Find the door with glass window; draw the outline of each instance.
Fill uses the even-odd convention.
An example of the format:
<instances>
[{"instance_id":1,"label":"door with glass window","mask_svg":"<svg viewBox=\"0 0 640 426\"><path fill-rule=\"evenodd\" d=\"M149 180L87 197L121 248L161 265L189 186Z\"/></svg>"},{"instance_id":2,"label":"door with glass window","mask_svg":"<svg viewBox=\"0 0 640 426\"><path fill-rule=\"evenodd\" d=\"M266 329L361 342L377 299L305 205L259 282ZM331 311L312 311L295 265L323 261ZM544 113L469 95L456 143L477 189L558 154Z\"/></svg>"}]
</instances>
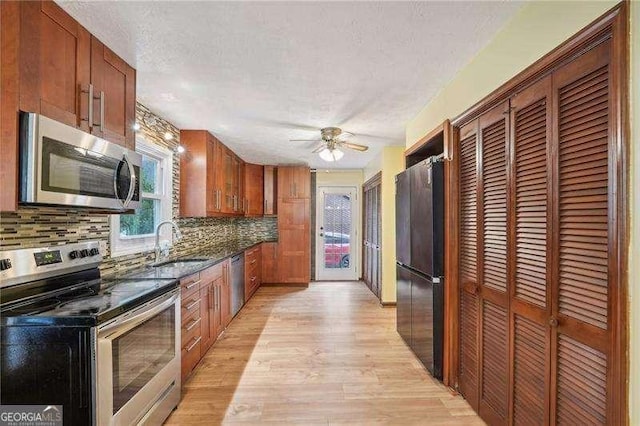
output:
<instances>
[{"instance_id":1,"label":"door with glass window","mask_svg":"<svg viewBox=\"0 0 640 426\"><path fill-rule=\"evenodd\" d=\"M318 187L316 231L316 280L354 280L358 278L357 271L358 257L357 250L357 192L355 187Z\"/></svg>"}]
</instances>

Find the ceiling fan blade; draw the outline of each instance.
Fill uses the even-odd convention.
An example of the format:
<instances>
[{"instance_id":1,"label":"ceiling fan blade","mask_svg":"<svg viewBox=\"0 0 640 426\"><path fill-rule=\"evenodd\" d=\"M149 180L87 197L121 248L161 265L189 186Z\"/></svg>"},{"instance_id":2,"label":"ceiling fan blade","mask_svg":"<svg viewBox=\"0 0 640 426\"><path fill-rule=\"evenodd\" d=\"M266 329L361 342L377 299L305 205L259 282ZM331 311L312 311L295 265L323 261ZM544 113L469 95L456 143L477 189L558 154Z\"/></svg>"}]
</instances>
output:
<instances>
[{"instance_id":1,"label":"ceiling fan blade","mask_svg":"<svg viewBox=\"0 0 640 426\"><path fill-rule=\"evenodd\" d=\"M344 131L343 130L337 138L338 140L342 140L349 139L355 136L353 135L355 134L348 132Z\"/></svg>"},{"instance_id":2,"label":"ceiling fan blade","mask_svg":"<svg viewBox=\"0 0 640 426\"><path fill-rule=\"evenodd\" d=\"M364 145L349 142L341 141L339 143L340 145L350 149L362 152L368 151L369 147Z\"/></svg>"},{"instance_id":3,"label":"ceiling fan blade","mask_svg":"<svg viewBox=\"0 0 640 426\"><path fill-rule=\"evenodd\" d=\"M322 142L311 152L314 153L318 153L326 148L326 144L323 142Z\"/></svg>"}]
</instances>

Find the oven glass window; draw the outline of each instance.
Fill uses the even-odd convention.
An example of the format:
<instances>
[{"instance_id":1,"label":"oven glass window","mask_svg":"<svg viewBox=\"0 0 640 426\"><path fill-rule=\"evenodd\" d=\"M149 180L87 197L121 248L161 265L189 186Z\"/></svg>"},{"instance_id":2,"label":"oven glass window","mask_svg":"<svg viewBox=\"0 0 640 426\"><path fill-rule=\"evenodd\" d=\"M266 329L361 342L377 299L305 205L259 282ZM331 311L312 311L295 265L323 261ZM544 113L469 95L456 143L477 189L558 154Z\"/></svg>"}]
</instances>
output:
<instances>
[{"instance_id":1,"label":"oven glass window","mask_svg":"<svg viewBox=\"0 0 640 426\"><path fill-rule=\"evenodd\" d=\"M112 345L113 373L113 414L117 412L160 371L175 357L175 308L172 306L128 332L113 340Z\"/></svg>"},{"instance_id":2,"label":"oven glass window","mask_svg":"<svg viewBox=\"0 0 640 426\"><path fill-rule=\"evenodd\" d=\"M42 162L42 190L67 194L91 196L114 199L116 198L125 199L128 194L131 182L129 169L122 158L113 158L100 153L73 146L47 137L43 137ZM135 191L133 199L137 201L139 197L139 191ZM139 168L134 166L135 173L139 176Z\"/></svg>"}]
</instances>

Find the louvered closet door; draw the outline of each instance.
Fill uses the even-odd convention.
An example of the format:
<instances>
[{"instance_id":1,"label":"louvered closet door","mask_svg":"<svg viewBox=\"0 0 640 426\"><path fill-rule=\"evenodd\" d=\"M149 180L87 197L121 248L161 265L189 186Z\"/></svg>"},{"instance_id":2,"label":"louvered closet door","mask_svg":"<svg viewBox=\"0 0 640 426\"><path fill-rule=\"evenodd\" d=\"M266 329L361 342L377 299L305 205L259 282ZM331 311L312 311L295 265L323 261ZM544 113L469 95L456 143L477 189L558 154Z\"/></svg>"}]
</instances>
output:
<instances>
[{"instance_id":1,"label":"louvered closet door","mask_svg":"<svg viewBox=\"0 0 640 426\"><path fill-rule=\"evenodd\" d=\"M554 109L558 155L554 156L557 179L554 183L555 219L559 228L555 235L553 257L558 260L553 270L555 288L553 311L558 326L552 328L552 419L559 424L604 424L608 422L607 387L611 386L610 333L610 311L615 259L615 245L612 241L616 225L612 191L617 187L610 159L615 158L615 147L610 137L609 121L611 82L609 74L610 42L607 41L555 72L553 76Z\"/></svg>"},{"instance_id":2,"label":"louvered closet door","mask_svg":"<svg viewBox=\"0 0 640 426\"><path fill-rule=\"evenodd\" d=\"M507 186L507 168L509 133L509 105L506 101L478 118L478 125L480 169L478 187L478 255L480 291L480 367L479 412L482 417L492 424L506 423L508 415L509 355L509 337L508 320L509 308L507 254L507 205L508 201Z\"/></svg>"},{"instance_id":3,"label":"louvered closet door","mask_svg":"<svg viewBox=\"0 0 640 426\"><path fill-rule=\"evenodd\" d=\"M508 206L511 219L509 248L511 269L511 360L511 396L513 425L548 425L549 413L548 404L550 341L551 292L550 257L552 229L550 190L552 109L551 88L551 77L547 77L515 95L511 100L512 159L510 169L511 183L510 187L512 203Z\"/></svg>"},{"instance_id":4,"label":"louvered closet door","mask_svg":"<svg viewBox=\"0 0 640 426\"><path fill-rule=\"evenodd\" d=\"M477 165L477 119L459 129L459 146L459 216L460 223L459 236L459 307L459 350L458 383L460 392L468 401L474 409L478 410L479 356L479 319L477 243L478 170Z\"/></svg>"}]
</instances>

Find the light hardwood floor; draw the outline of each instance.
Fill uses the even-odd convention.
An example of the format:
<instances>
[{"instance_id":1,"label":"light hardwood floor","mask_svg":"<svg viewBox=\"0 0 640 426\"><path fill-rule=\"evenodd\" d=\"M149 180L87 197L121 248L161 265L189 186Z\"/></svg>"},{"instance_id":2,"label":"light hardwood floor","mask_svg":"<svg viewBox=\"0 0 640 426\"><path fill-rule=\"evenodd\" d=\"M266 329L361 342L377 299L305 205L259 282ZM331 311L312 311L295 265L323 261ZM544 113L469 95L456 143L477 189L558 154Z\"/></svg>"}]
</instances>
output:
<instances>
[{"instance_id":1,"label":"light hardwood floor","mask_svg":"<svg viewBox=\"0 0 640 426\"><path fill-rule=\"evenodd\" d=\"M307 288L262 287L243 309L220 339L209 351L184 387L182 403L167 421L166 425L220 424L376 425L381 424L404 425L484 425L461 396L452 396L447 389L429 375L395 331L395 308L383 308L362 282L340 282L336 283L313 283Z\"/></svg>"}]
</instances>

